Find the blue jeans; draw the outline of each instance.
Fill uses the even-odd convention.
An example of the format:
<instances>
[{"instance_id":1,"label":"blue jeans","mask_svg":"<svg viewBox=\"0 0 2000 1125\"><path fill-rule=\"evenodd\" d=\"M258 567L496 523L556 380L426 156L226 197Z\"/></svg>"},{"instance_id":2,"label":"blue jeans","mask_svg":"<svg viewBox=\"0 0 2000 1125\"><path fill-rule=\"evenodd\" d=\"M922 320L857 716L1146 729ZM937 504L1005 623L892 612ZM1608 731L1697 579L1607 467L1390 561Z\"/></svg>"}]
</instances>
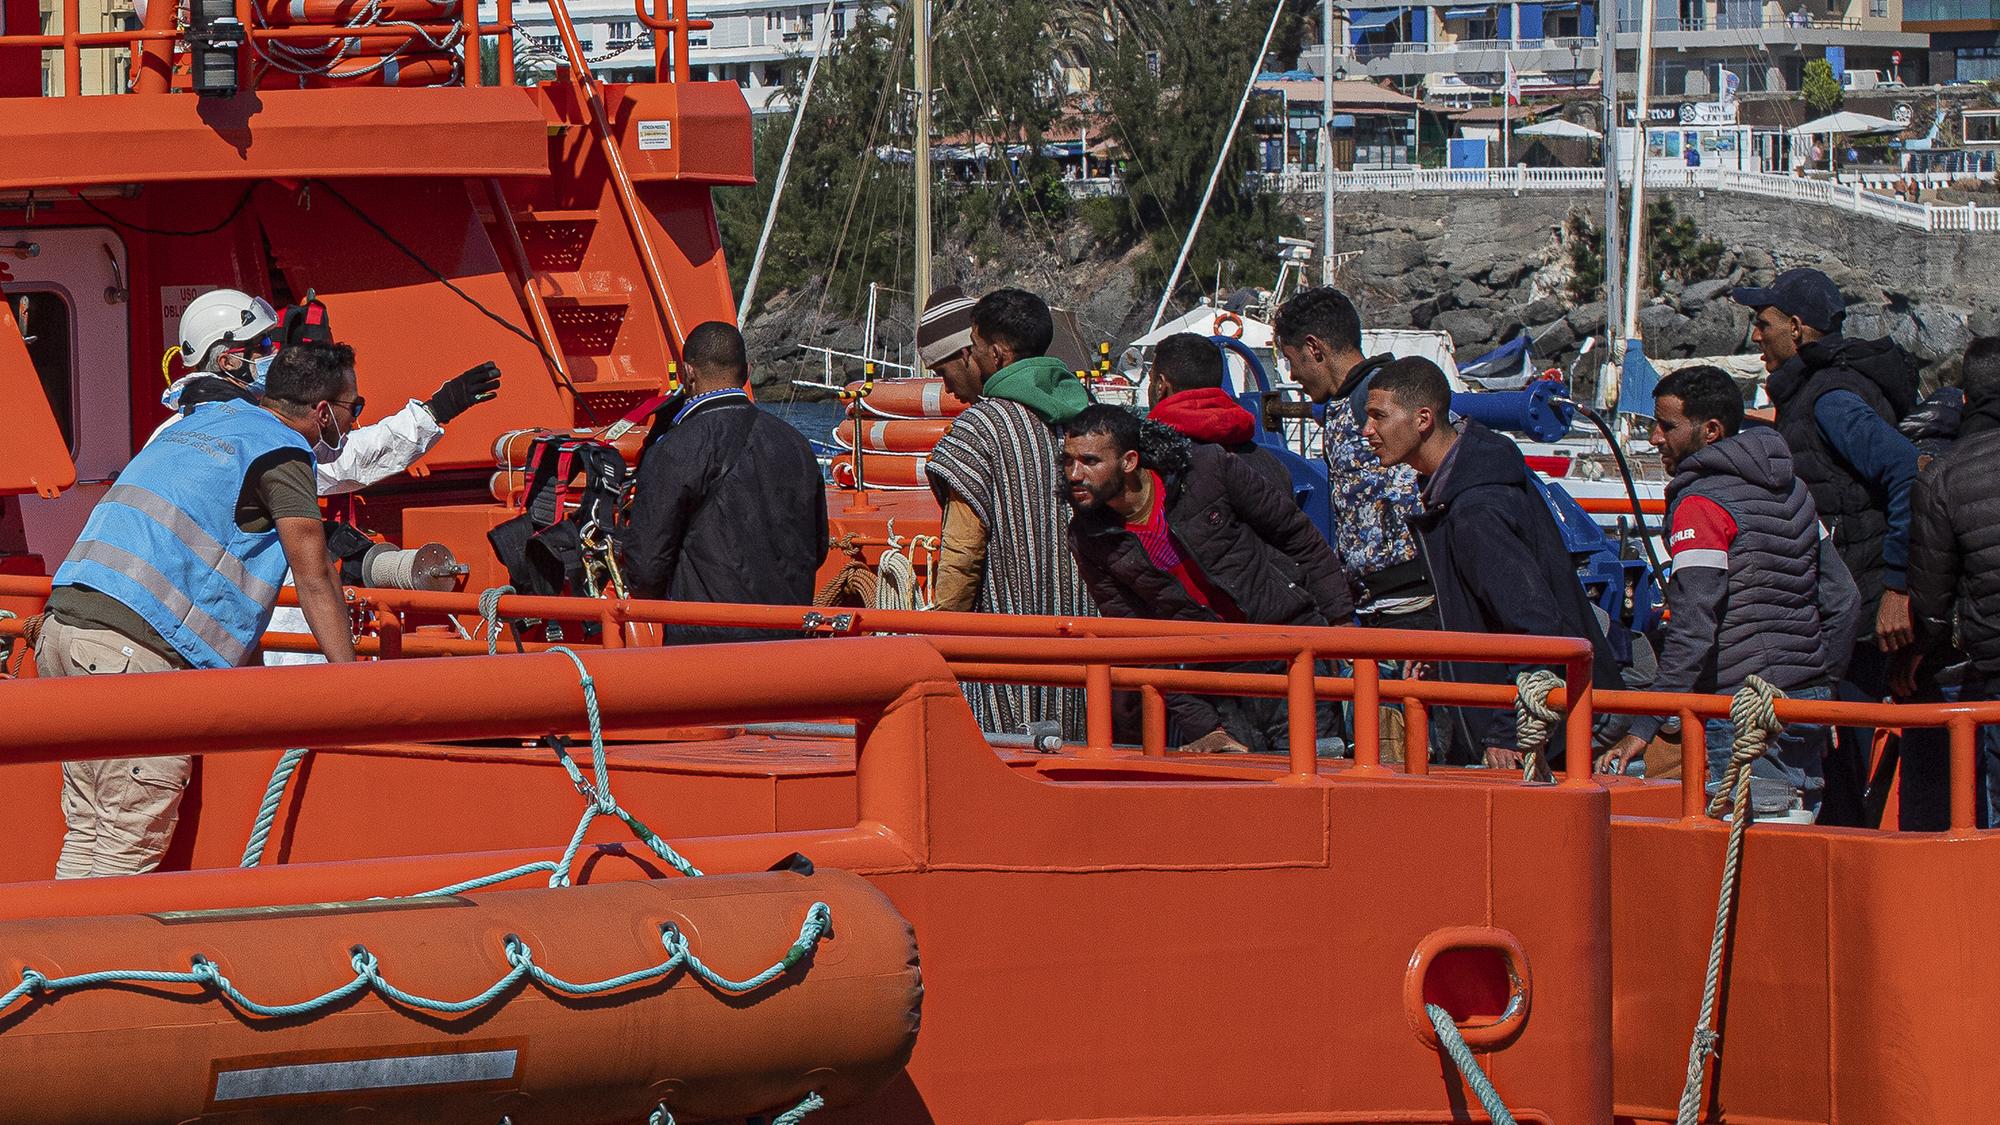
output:
<instances>
[{"instance_id":1,"label":"blue jeans","mask_svg":"<svg viewBox=\"0 0 2000 1125\"><path fill-rule=\"evenodd\" d=\"M1801 793L1804 809L1817 813L1825 790L1825 757L1829 743L1829 728L1822 724L1787 723L1776 741L1751 767L1752 777L1785 780ZM1727 719L1711 719L1704 724L1708 761L1707 791L1712 796L1719 792L1733 753L1734 728ZM1824 701L1833 699L1833 688L1823 685L1798 689L1787 693L1790 699Z\"/></svg>"},{"instance_id":2,"label":"blue jeans","mask_svg":"<svg viewBox=\"0 0 2000 1125\"><path fill-rule=\"evenodd\" d=\"M1976 764L1978 780L1978 824L1984 828L2000 828L2000 723L1979 727L1976 738ZM1965 702L2000 700L2000 675L1967 673L1959 698Z\"/></svg>"}]
</instances>

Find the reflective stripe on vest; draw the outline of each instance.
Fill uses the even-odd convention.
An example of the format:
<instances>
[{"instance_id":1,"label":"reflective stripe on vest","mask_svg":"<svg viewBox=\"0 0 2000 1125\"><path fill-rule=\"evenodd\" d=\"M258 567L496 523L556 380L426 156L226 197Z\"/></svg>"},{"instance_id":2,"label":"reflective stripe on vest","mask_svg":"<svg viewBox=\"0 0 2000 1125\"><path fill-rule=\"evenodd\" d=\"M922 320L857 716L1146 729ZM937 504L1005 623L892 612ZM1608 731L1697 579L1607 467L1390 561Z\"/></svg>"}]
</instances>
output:
<instances>
[{"instance_id":1,"label":"reflective stripe on vest","mask_svg":"<svg viewBox=\"0 0 2000 1125\"><path fill-rule=\"evenodd\" d=\"M160 602L213 649L218 656L232 666L241 664L250 650L219 622L191 602L185 594L147 561L118 546L102 541L80 542L65 563L93 563L109 568L137 585ZM96 588L97 582L85 583Z\"/></svg>"},{"instance_id":2,"label":"reflective stripe on vest","mask_svg":"<svg viewBox=\"0 0 2000 1125\"><path fill-rule=\"evenodd\" d=\"M101 502L121 504L139 511L171 531L205 563L213 567L252 598L261 602L276 600L277 588L250 573L241 560L229 554L227 549L185 513L157 494L133 485L119 484L108 490Z\"/></svg>"},{"instance_id":3,"label":"reflective stripe on vest","mask_svg":"<svg viewBox=\"0 0 2000 1125\"><path fill-rule=\"evenodd\" d=\"M236 507L252 465L269 454L289 448L310 456L304 439L263 408L243 402L202 403L140 452L94 509L76 545L55 576L55 586L85 586L117 600L139 615L194 668L237 666L247 658L267 624L288 567L276 529L245 532L236 522Z\"/></svg>"}]
</instances>

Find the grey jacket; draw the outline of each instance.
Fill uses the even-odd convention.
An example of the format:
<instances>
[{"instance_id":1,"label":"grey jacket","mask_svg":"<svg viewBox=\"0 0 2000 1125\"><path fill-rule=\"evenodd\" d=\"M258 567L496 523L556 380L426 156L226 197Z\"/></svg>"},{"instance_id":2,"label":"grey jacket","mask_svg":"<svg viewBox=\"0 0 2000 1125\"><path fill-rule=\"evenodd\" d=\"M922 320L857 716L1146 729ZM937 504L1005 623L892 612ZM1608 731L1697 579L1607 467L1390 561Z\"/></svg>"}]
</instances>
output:
<instances>
[{"instance_id":1,"label":"grey jacket","mask_svg":"<svg viewBox=\"0 0 2000 1125\"><path fill-rule=\"evenodd\" d=\"M1751 673L1784 691L1836 681L1852 648L1860 618L1859 591L1830 537L1823 532L1811 493L1795 473L1790 450L1776 430L1759 426L1713 443L1683 460L1668 492L1672 571L1666 597L1672 616L1664 627L1655 692L1733 692ZM1650 740L1664 720L1650 716L1634 722L1631 733Z\"/></svg>"}]
</instances>

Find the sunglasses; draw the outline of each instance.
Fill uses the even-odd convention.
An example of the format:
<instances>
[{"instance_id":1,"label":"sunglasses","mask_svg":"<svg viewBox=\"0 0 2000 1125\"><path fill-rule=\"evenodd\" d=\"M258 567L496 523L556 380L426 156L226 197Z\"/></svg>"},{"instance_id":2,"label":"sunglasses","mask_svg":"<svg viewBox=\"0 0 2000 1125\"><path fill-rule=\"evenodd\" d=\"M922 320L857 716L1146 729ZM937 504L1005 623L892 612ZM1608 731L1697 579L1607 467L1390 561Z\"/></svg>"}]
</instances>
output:
<instances>
[{"instance_id":1,"label":"sunglasses","mask_svg":"<svg viewBox=\"0 0 2000 1125\"><path fill-rule=\"evenodd\" d=\"M358 422L365 408L365 396L357 395L353 400L345 401L329 400L329 405L347 409L350 413L350 423Z\"/></svg>"}]
</instances>

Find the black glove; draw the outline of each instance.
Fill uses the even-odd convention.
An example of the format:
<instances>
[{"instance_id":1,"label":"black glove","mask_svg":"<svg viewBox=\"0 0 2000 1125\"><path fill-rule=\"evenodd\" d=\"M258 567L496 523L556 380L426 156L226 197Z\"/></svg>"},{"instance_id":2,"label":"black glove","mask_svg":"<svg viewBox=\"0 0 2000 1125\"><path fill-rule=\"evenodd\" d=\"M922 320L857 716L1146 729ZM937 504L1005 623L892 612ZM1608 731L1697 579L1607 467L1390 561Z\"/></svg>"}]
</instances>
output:
<instances>
[{"instance_id":1,"label":"black glove","mask_svg":"<svg viewBox=\"0 0 2000 1125\"><path fill-rule=\"evenodd\" d=\"M476 404L496 397L502 371L493 363L488 361L444 382L426 404L435 419L440 425L446 424Z\"/></svg>"}]
</instances>

